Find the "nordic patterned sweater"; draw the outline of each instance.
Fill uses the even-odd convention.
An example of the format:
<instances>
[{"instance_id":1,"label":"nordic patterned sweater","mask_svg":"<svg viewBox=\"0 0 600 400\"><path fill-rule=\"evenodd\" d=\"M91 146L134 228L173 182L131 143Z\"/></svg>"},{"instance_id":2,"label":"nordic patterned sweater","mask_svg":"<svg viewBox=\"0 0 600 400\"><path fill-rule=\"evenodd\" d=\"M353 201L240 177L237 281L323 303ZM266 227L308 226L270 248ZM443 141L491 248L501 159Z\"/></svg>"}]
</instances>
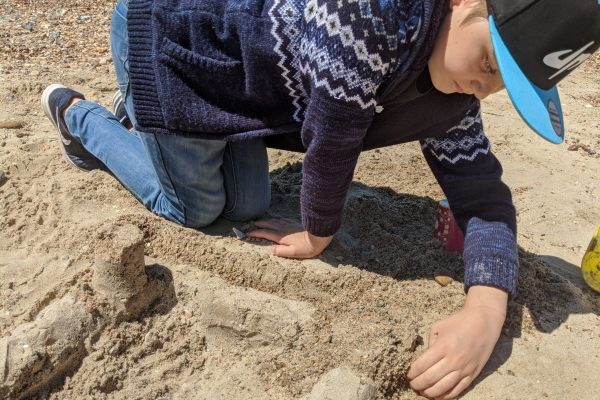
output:
<instances>
[{"instance_id":1,"label":"nordic patterned sweater","mask_svg":"<svg viewBox=\"0 0 600 400\"><path fill-rule=\"evenodd\" d=\"M448 9L449 0L150 0L129 0L128 16L130 78L138 130L151 133L189 135L215 139L234 140L299 132L305 152L301 198L302 222L306 230L318 236L330 236L340 228L344 204L359 154L368 142L368 134L387 100L406 90L424 70L442 20ZM465 287L480 284L496 286L512 292L515 286L517 265L515 231L515 214L509 190L500 180L502 171L483 134L478 103L471 98L453 101L448 96L437 105L424 103L418 111L391 132L414 132L412 138L421 140L425 156L448 199L459 224L465 233ZM445 115L443 123L428 114Z\"/></svg>"}]
</instances>

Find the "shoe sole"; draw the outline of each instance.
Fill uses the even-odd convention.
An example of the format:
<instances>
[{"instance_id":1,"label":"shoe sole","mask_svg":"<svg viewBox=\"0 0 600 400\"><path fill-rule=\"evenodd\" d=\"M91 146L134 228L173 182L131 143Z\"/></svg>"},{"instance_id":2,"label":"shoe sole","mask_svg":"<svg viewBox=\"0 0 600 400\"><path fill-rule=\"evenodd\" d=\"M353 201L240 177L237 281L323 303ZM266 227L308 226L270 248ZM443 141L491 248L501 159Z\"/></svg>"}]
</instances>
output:
<instances>
[{"instance_id":1,"label":"shoe sole","mask_svg":"<svg viewBox=\"0 0 600 400\"><path fill-rule=\"evenodd\" d=\"M117 117L118 121L130 131L132 127L131 120L126 110L125 105L125 100L120 90L117 90L113 96L111 101L113 114ZM117 109L121 104L125 110L125 117L119 118L117 115Z\"/></svg>"},{"instance_id":2,"label":"shoe sole","mask_svg":"<svg viewBox=\"0 0 600 400\"><path fill-rule=\"evenodd\" d=\"M58 89L67 88L63 85L59 84L52 84L45 89L42 94L41 101L41 105L43 110L45 114L52 122L57 130L59 146L64 157L67 162L76 168L83 171L89 172L89 170L79 166L71 160L67 153L62 140L59 126L58 121L54 121L51 111L48 106L48 100L50 95L54 90Z\"/></svg>"},{"instance_id":3,"label":"shoe sole","mask_svg":"<svg viewBox=\"0 0 600 400\"><path fill-rule=\"evenodd\" d=\"M115 113L117 108L118 103L123 101L122 99L122 95L120 91L121 90L117 90L113 96L111 101L113 113Z\"/></svg>"}]
</instances>

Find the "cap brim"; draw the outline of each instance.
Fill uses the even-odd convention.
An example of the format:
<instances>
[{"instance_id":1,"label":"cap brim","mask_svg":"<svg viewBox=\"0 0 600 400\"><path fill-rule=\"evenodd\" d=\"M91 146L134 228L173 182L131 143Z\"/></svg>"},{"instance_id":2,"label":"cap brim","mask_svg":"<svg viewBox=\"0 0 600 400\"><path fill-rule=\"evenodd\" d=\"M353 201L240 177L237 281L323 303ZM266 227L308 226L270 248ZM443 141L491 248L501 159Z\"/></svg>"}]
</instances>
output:
<instances>
[{"instance_id":1,"label":"cap brim","mask_svg":"<svg viewBox=\"0 0 600 400\"><path fill-rule=\"evenodd\" d=\"M489 16L489 24L493 46L499 69L509 96L514 106L522 118L529 126L533 130L545 139L556 144L562 143L564 139L564 125L562 111L559 96L556 87L546 90L541 89L531 82L520 69L504 43L497 29L493 16Z\"/></svg>"}]
</instances>

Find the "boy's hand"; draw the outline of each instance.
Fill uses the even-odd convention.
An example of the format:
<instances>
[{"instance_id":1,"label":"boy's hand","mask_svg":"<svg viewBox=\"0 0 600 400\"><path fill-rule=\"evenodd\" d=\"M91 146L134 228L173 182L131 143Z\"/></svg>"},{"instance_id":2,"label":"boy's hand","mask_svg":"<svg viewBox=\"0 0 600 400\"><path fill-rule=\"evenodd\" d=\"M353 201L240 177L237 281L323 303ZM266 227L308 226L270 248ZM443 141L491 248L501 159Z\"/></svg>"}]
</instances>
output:
<instances>
[{"instance_id":1,"label":"boy's hand","mask_svg":"<svg viewBox=\"0 0 600 400\"><path fill-rule=\"evenodd\" d=\"M437 399L452 399L457 397L478 375L488 360L499 337L506 315L506 309L508 294L502 290L492 287L474 286L469 289L465 306L457 313L433 325L430 332L429 349L412 364L407 374L411 387L425 397Z\"/></svg>"},{"instance_id":2,"label":"boy's hand","mask_svg":"<svg viewBox=\"0 0 600 400\"><path fill-rule=\"evenodd\" d=\"M269 219L269 220L256 221L255 225L261 228L247 233L248 236L252 237L261 238L272 241L278 244L272 247L272 251L276 256L291 258L311 258L317 256L331 243L333 236L323 237L315 236L304 230L301 224L288 219Z\"/></svg>"}]
</instances>

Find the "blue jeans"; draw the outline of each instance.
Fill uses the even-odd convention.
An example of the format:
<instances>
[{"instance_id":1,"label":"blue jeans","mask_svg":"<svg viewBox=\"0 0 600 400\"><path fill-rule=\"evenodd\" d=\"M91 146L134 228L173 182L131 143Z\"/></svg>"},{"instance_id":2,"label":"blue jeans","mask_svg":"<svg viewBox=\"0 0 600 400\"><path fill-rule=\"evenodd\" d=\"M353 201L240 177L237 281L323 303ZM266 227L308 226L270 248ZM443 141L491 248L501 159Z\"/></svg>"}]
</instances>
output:
<instances>
[{"instance_id":1,"label":"blue jeans","mask_svg":"<svg viewBox=\"0 0 600 400\"><path fill-rule=\"evenodd\" d=\"M268 159L264 142L261 138L235 142L229 142L171 135L154 134L137 131L129 131L105 108L90 101L79 101L66 112L65 120L70 133L79 140L86 149L103 162L112 173L131 193L151 211L174 222L190 227L204 227L220 216L235 221L249 220L260 216L268 209L271 197L268 169ZM130 119L135 127L135 117L129 79L127 21L127 0L119 0L113 15L110 31L112 52L119 88L123 94Z\"/></svg>"}]
</instances>

